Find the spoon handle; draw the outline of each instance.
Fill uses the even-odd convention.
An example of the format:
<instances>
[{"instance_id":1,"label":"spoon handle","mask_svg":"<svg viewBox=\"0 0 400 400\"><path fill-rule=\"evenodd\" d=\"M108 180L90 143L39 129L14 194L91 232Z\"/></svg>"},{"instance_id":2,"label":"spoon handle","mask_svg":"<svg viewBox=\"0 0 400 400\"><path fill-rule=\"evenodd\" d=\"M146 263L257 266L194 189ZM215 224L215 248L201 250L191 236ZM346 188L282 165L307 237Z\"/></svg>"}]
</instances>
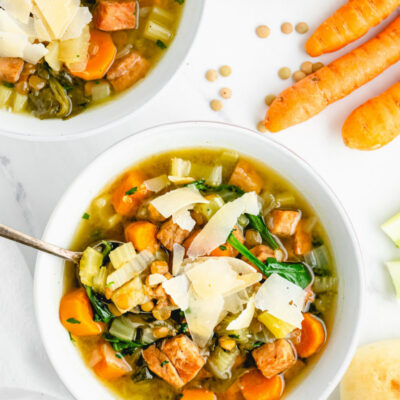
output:
<instances>
[{"instance_id":1,"label":"spoon handle","mask_svg":"<svg viewBox=\"0 0 400 400\"><path fill-rule=\"evenodd\" d=\"M27 235L7 226L0 224L0 236L9 239L36 249L62 258L77 264L81 257L81 253L72 251L65 249L59 247L45 242Z\"/></svg>"}]
</instances>

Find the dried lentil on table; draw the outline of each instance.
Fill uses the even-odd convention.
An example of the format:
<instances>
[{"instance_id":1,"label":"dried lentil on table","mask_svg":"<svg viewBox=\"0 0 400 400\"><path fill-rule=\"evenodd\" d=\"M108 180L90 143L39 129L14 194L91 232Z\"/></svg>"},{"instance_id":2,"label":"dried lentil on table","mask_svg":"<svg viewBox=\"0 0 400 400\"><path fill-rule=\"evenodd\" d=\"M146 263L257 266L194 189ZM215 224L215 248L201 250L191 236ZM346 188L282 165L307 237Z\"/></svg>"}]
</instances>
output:
<instances>
[{"instance_id":1,"label":"dried lentil on table","mask_svg":"<svg viewBox=\"0 0 400 400\"><path fill-rule=\"evenodd\" d=\"M231 75L232 71L231 67L227 65L225 65L220 67L219 72L223 77L226 77Z\"/></svg>"},{"instance_id":2,"label":"dried lentil on table","mask_svg":"<svg viewBox=\"0 0 400 400\"><path fill-rule=\"evenodd\" d=\"M215 99L210 102L210 106L213 111L220 111L223 107L222 101Z\"/></svg>"},{"instance_id":3,"label":"dried lentil on table","mask_svg":"<svg viewBox=\"0 0 400 400\"><path fill-rule=\"evenodd\" d=\"M211 69L207 71L205 76L208 81L213 82L218 78L218 72L215 70Z\"/></svg>"},{"instance_id":4,"label":"dried lentil on table","mask_svg":"<svg viewBox=\"0 0 400 400\"><path fill-rule=\"evenodd\" d=\"M229 88L224 88L220 89L220 93L219 91L221 97L225 99L230 99L232 96L232 90Z\"/></svg>"},{"instance_id":5,"label":"dried lentil on table","mask_svg":"<svg viewBox=\"0 0 400 400\"><path fill-rule=\"evenodd\" d=\"M292 24L288 22L284 22L281 26L281 29L282 33L287 34L289 34L293 32L293 26Z\"/></svg>"},{"instance_id":6,"label":"dried lentil on table","mask_svg":"<svg viewBox=\"0 0 400 400\"><path fill-rule=\"evenodd\" d=\"M272 94L270 94L265 97L265 104L268 106L270 106L275 99L276 97L276 95Z\"/></svg>"},{"instance_id":7,"label":"dried lentil on table","mask_svg":"<svg viewBox=\"0 0 400 400\"><path fill-rule=\"evenodd\" d=\"M291 71L290 68L286 67L283 67L279 69L278 74L279 77L284 80L288 79L291 75Z\"/></svg>"},{"instance_id":8,"label":"dried lentil on table","mask_svg":"<svg viewBox=\"0 0 400 400\"><path fill-rule=\"evenodd\" d=\"M264 25L261 25L256 28L256 33L259 38L267 38L270 34L270 28L268 26Z\"/></svg>"},{"instance_id":9,"label":"dried lentil on table","mask_svg":"<svg viewBox=\"0 0 400 400\"><path fill-rule=\"evenodd\" d=\"M296 32L300 34L304 34L308 32L309 28L307 23L303 22L299 22L295 27Z\"/></svg>"}]
</instances>

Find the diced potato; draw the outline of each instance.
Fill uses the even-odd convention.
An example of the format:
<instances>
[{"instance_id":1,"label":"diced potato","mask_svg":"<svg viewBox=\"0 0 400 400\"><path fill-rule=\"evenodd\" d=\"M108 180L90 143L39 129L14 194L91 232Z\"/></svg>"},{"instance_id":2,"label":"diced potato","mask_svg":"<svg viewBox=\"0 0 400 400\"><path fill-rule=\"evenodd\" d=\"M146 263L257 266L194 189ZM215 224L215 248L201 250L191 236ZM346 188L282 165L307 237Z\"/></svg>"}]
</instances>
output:
<instances>
[{"instance_id":1,"label":"diced potato","mask_svg":"<svg viewBox=\"0 0 400 400\"><path fill-rule=\"evenodd\" d=\"M296 328L296 327L281 320L273 316L266 311L258 315L258 320L264 324L267 328L275 337L280 339L285 337Z\"/></svg>"},{"instance_id":2,"label":"diced potato","mask_svg":"<svg viewBox=\"0 0 400 400\"><path fill-rule=\"evenodd\" d=\"M111 298L113 302L120 312L124 313L139 305L143 304L150 300L145 294L143 286L140 277L136 277L129 282L118 289L114 292Z\"/></svg>"},{"instance_id":3,"label":"diced potato","mask_svg":"<svg viewBox=\"0 0 400 400\"><path fill-rule=\"evenodd\" d=\"M208 220L224 205L224 201L220 195L216 194L212 194L205 197L209 202L207 203L200 203L195 205L194 210L200 213Z\"/></svg>"},{"instance_id":4,"label":"diced potato","mask_svg":"<svg viewBox=\"0 0 400 400\"><path fill-rule=\"evenodd\" d=\"M118 269L131 260L136 257L136 252L131 242L128 242L118 247L114 250L110 252L109 256L112 264L115 269Z\"/></svg>"},{"instance_id":5,"label":"diced potato","mask_svg":"<svg viewBox=\"0 0 400 400\"><path fill-rule=\"evenodd\" d=\"M13 92L13 89L0 85L0 108L7 106L9 100Z\"/></svg>"},{"instance_id":6,"label":"diced potato","mask_svg":"<svg viewBox=\"0 0 400 400\"><path fill-rule=\"evenodd\" d=\"M85 70L88 59L88 54L90 39L90 35L89 26L86 26L83 30L81 36L75 39L64 40L59 42L59 57L60 61L64 62L72 72L79 72Z\"/></svg>"},{"instance_id":7,"label":"diced potato","mask_svg":"<svg viewBox=\"0 0 400 400\"><path fill-rule=\"evenodd\" d=\"M16 112L20 112L24 110L26 106L28 100L28 96L23 94L21 94L16 91L15 92L13 100L13 111Z\"/></svg>"}]
</instances>

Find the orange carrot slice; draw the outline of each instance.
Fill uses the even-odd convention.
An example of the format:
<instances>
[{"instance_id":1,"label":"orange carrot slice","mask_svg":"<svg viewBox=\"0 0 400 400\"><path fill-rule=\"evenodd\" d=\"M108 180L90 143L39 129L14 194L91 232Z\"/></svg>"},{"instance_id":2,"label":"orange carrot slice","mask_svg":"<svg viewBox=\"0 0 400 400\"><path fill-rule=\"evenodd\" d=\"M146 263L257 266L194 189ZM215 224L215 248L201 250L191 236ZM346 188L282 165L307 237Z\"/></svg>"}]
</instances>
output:
<instances>
[{"instance_id":1,"label":"orange carrot slice","mask_svg":"<svg viewBox=\"0 0 400 400\"><path fill-rule=\"evenodd\" d=\"M298 354L300 357L305 358L309 357L316 353L321 347L324 343L326 338L326 332L325 327L321 321L313 315L309 313L303 314L304 318L302 325L299 342L294 344Z\"/></svg>"},{"instance_id":2,"label":"orange carrot slice","mask_svg":"<svg viewBox=\"0 0 400 400\"><path fill-rule=\"evenodd\" d=\"M242 393L246 400L279 400L282 395L284 387L284 383L283 378L279 375L277 375L272 378L268 379L263 376L256 368L241 377L240 381Z\"/></svg>"},{"instance_id":3,"label":"orange carrot slice","mask_svg":"<svg viewBox=\"0 0 400 400\"><path fill-rule=\"evenodd\" d=\"M205 389L185 389L182 394L184 395L180 398L183 400L215 400L216 397L214 393Z\"/></svg>"},{"instance_id":4,"label":"orange carrot slice","mask_svg":"<svg viewBox=\"0 0 400 400\"><path fill-rule=\"evenodd\" d=\"M137 251L147 250L154 251L157 247L157 240L156 235L158 230L157 226L147 221L137 221L128 225L125 230L125 236L127 241L131 241Z\"/></svg>"}]
</instances>

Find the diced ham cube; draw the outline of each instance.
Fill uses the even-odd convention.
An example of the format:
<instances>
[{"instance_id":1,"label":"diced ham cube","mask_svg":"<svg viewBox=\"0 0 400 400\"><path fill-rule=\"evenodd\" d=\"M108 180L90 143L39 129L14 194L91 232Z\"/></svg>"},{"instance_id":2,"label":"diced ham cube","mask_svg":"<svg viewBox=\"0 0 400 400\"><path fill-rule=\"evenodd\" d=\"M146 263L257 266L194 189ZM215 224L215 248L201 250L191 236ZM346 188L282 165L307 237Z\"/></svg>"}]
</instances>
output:
<instances>
[{"instance_id":1,"label":"diced ham cube","mask_svg":"<svg viewBox=\"0 0 400 400\"><path fill-rule=\"evenodd\" d=\"M265 377L269 379L293 366L296 360L293 348L287 340L279 339L277 341L263 345L252 352L253 357L256 362L258 368Z\"/></svg>"},{"instance_id":2,"label":"diced ham cube","mask_svg":"<svg viewBox=\"0 0 400 400\"><path fill-rule=\"evenodd\" d=\"M243 190L247 192L255 191L257 194L261 192L263 182L261 177L259 175L255 170L251 164L243 160L239 160L233 172L229 181L229 184L237 186Z\"/></svg>"},{"instance_id":3,"label":"diced ham cube","mask_svg":"<svg viewBox=\"0 0 400 400\"><path fill-rule=\"evenodd\" d=\"M271 213L270 218L268 218L268 227L272 233L278 236L287 237L294 235L296 229L301 217L301 213L298 211L287 211L274 209Z\"/></svg>"},{"instance_id":4,"label":"diced ham cube","mask_svg":"<svg viewBox=\"0 0 400 400\"><path fill-rule=\"evenodd\" d=\"M93 20L96 28L105 31L115 31L127 29L133 29L136 27L137 19L137 2L134 0L100 0L94 12Z\"/></svg>"},{"instance_id":5,"label":"diced ham cube","mask_svg":"<svg viewBox=\"0 0 400 400\"><path fill-rule=\"evenodd\" d=\"M192 380L198 373L204 365L205 362L199 351L198 346L185 335L180 335L173 338L165 340L162 344L161 349L167 356L175 367L178 373L185 384Z\"/></svg>"},{"instance_id":6,"label":"diced ham cube","mask_svg":"<svg viewBox=\"0 0 400 400\"><path fill-rule=\"evenodd\" d=\"M0 81L12 83L16 83L19 79L24 66L24 62L21 58L16 58L0 57Z\"/></svg>"},{"instance_id":7,"label":"diced ham cube","mask_svg":"<svg viewBox=\"0 0 400 400\"><path fill-rule=\"evenodd\" d=\"M116 60L113 64L109 70L107 74L107 78L113 86L114 90L118 92L126 89L130 87L145 76L149 70L150 64L148 60L140 55L139 53L133 51L128 54Z\"/></svg>"},{"instance_id":8,"label":"diced ham cube","mask_svg":"<svg viewBox=\"0 0 400 400\"><path fill-rule=\"evenodd\" d=\"M181 228L170 219L162 225L157 235L157 239L161 242L164 247L171 251L173 250L173 244L182 244L185 239L190 235L190 232Z\"/></svg>"}]
</instances>

